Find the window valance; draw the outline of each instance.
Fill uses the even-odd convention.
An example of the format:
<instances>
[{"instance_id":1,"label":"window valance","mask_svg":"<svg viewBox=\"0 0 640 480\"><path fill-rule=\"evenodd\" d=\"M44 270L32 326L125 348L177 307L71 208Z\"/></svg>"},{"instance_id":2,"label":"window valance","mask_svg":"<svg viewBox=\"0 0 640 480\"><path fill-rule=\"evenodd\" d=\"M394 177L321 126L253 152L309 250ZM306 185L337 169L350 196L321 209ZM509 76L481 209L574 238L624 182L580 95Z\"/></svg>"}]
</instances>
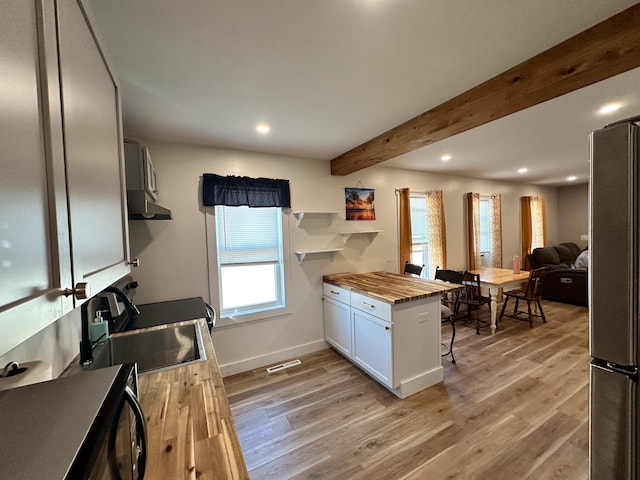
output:
<instances>
[{"instance_id":1,"label":"window valance","mask_svg":"<svg viewBox=\"0 0 640 480\"><path fill-rule=\"evenodd\" d=\"M222 176L204 173L203 178L203 206L210 206L218 205L235 206L264 207L277 207L290 208L290 196L289 181L281 179L256 178L232 176Z\"/></svg>"}]
</instances>

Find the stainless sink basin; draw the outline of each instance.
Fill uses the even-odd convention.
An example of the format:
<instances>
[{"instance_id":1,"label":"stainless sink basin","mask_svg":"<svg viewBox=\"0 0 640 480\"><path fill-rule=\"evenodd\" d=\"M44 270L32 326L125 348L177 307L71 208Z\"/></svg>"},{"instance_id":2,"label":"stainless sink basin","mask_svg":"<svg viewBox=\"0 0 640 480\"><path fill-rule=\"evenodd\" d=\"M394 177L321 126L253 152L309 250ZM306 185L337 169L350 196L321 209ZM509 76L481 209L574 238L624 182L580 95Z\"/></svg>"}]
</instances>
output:
<instances>
[{"instance_id":1,"label":"stainless sink basin","mask_svg":"<svg viewBox=\"0 0 640 480\"><path fill-rule=\"evenodd\" d=\"M132 331L112 336L106 344L100 360L94 358L94 367L101 366L95 364L107 362L112 365L137 361L139 373L171 368L187 364L207 360L202 339L202 335L199 323L195 322L190 324L176 325L171 325L165 328L147 331Z\"/></svg>"}]
</instances>

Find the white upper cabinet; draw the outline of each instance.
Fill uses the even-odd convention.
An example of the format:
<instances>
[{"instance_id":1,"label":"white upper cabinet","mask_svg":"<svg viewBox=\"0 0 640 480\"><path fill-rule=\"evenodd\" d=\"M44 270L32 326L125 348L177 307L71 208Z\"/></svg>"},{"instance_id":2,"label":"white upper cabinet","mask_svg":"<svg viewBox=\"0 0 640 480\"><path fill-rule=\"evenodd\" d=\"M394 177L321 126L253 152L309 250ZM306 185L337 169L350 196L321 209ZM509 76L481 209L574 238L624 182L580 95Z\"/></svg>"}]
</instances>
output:
<instances>
[{"instance_id":1,"label":"white upper cabinet","mask_svg":"<svg viewBox=\"0 0 640 480\"><path fill-rule=\"evenodd\" d=\"M2 147L0 186L0 356L13 348L84 301L64 295L64 291L86 281L93 292L97 292L129 272L128 246L120 113L117 86L86 21L82 9L76 0L48 1L5 0L0 21L0 57L2 61L0 80L0 140ZM57 14L60 29L55 28Z\"/></svg>"},{"instance_id":2,"label":"white upper cabinet","mask_svg":"<svg viewBox=\"0 0 640 480\"><path fill-rule=\"evenodd\" d=\"M73 300L61 295L61 289L71 285L70 257L65 188L55 29L51 29L55 13L50 2L45 5L37 1L9 0L3 2L0 33L0 57L3 65L0 77L0 143L2 147L2 173L0 177L0 355L22 342L73 307Z\"/></svg>"},{"instance_id":3,"label":"white upper cabinet","mask_svg":"<svg viewBox=\"0 0 640 480\"><path fill-rule=\"evenodd\" d=\"M60 75L70 227L73 262L73 285L83 282L88 283L92 293L97 293L129 272L128 247L123 145L118 87L97 41L76 0L60 0L58 4Z\"/></svg>"}]
</instances>

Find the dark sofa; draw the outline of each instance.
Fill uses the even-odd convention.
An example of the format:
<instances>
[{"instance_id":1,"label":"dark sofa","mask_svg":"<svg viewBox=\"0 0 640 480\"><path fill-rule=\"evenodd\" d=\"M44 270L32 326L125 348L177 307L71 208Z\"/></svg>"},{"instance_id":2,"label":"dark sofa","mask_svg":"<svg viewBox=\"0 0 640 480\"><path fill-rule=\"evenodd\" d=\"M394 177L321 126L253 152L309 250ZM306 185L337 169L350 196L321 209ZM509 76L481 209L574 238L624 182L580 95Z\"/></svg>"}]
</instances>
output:
<instances>
[{"instance_id":1,"label":"dark sofa","mask_svg":"<svg viewBox=\"0 0 640 480\"><path fill-rule=\"evenodd\" d=\"M571 242L566 242L550 247L535 248L528 258L531 269L549 267L544 277L543 298L545 299L587 306L587 270L571 268L582 249L576 244Z\"/></svg>"}]
</instances>

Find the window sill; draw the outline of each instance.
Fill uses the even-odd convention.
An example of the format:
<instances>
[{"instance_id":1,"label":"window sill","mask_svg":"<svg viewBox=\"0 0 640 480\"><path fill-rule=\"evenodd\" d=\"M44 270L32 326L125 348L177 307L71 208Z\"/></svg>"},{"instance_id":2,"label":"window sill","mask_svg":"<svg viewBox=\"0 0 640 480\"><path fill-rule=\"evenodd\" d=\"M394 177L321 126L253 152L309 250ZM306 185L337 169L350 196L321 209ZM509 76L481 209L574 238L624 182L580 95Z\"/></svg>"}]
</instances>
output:
<instances>
[{"instance_id":1,"label":"window sill","mask_svg":"<svg viewBox=\"0 0 640 480\"><path fill-rule=\"evenodd\" d=\"M286 307L282 308L277 308L257 312L238 315L234 315L227 317L220 317L216 323L216 327L214 328L244 324L242 323L252 322L269 319L277 317L281 317L292 313L291 307Z\"/></svg>"}]
</instances>

